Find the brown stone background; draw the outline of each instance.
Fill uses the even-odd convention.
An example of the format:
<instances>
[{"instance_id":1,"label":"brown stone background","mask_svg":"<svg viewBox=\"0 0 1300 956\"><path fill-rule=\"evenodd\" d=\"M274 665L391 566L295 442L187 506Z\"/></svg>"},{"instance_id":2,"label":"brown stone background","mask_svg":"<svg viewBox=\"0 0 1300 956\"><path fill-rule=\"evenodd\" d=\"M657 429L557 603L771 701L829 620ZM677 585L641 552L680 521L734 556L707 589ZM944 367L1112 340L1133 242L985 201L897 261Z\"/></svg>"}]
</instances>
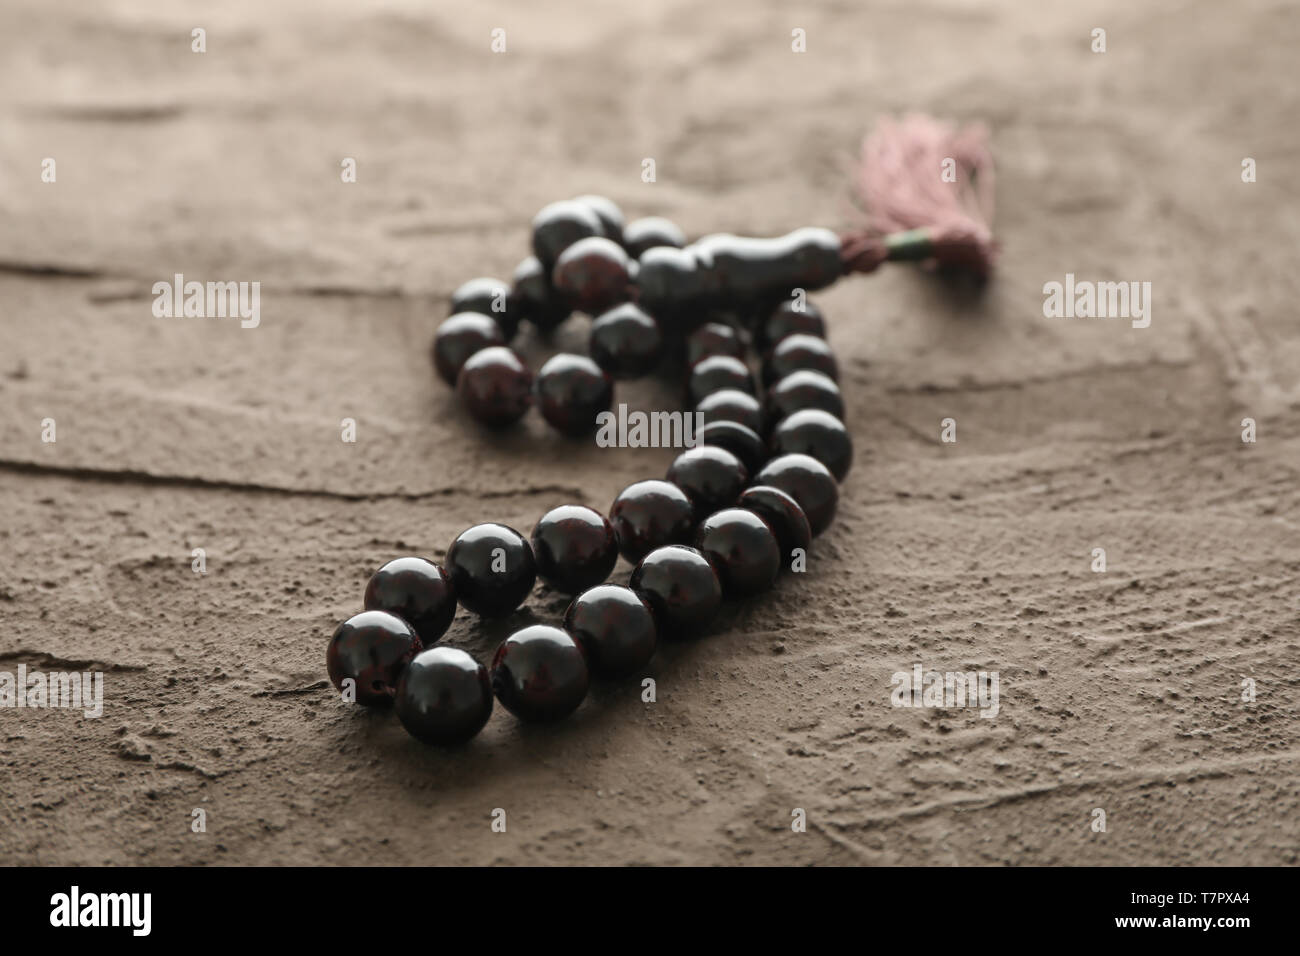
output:
<instances>
[{"instance_id":1,"label":"brown stone background","mask_svg":"<svg viewBox=\"0 0 1300 956\"><path fill-rule=\"evenodd\" d=\"M658 2L8 2L0 13L0 668L106 670L105 716L95 721L64 711L0 711L0 863L1294 864L1297 860L1300 376L1297 184L1300 21L1290 3ZM845 170L874 118L913 109L989 124L999 167L1000 273L981 298L899 266L824 293L857 449L836 525L816 543L808 575L728 614L716 636L657 656L658 703L642 704L638 685L600 685L574 718L557 728L523 728L500 709L468 749L446 754L411 740L393 718L343 707L324 683L324 644L335 623L358 608L366 574L392 555L438 556L465 525L493 519L527 530L548 506L578 500L603 510L625 483L661 473L671 455L557 442L538 419L495 439L472 427L431 371L426 350L450 289L475 274L506 275L526 252L528 219L549 199L605 192L631 215L666 214L693 235L849 224ZM1000 671L1001 714L892 709L890 674L913 665ZM150 285L179 271L189 278L262 282L262 326L152 317ZM1153 322L1044 319L1041 285L1064 276L1154 283ZM513 626L558 617L566 601L540 587L514 620L486 627L462 611L447 639L485 657ZM554 344L520 340L533 367L554 347L582 348L586 320L575 319ZM672 402L670 383L645 381L619 392L634 407ZM343 156L358 159L359 183L339 182ZM939 421L957 419L958 443L939 443ZM1258 420L1258 444L1240 442L1243 417ZM492 28L507 29L507 54L489 52ZM639 181L644 156L657 158L658 183ZM358 421L357 444L340 442L341 418ZM1108 53L1090 52L1092 28L1108 30ZM1258 160L1258 183L1240 181L1242 158ZM808 53L790 52L792 28L807 30ZM1109 571L1090 572L1092 548L1106 548ZM57 444L39 441L44 417L57 419ZM42 158L57 159L57 183L40 182ZM194 547L207 550L208 574L190 572ZM208 833L190 833L194 807L207 810ZM808 833L790 831L792 808L807 810ZM507 809L508 832L490 832L492 809ZM207 29L207 53L189 51L195 26ZM1107 833L1090 832L1092 809L1107 811ZM1259 686L1253 706L1239 700L1244 677Z\"/></svg>"}]
</instances>

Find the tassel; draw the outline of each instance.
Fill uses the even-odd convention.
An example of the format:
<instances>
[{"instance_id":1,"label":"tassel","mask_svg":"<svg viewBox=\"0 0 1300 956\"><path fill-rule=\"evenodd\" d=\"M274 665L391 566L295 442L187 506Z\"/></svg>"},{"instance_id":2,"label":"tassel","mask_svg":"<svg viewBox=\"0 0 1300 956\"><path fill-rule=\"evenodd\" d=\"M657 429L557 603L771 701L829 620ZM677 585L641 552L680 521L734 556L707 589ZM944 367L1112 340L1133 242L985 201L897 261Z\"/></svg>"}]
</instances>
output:
<instances>
[{"instance_id":1,"label":"tassel","mask_svg":"<svg viewBox=\"0 0 1300 956\"><path fill-rule=\"evenodd\" d=\"M991 231L994 199L994 169L985 129L974 126L960 130L925 115L912 114L897 122L885 118L863 142L860 166L856 173L855 192L868 217L864 228L841 236L844 272L870 272L886 261L920 261L930 265L966 269L986 277L991 271L999 249ZM951 158L956 182L943 181L944 163Z\"/></svg>"}]
</instances>

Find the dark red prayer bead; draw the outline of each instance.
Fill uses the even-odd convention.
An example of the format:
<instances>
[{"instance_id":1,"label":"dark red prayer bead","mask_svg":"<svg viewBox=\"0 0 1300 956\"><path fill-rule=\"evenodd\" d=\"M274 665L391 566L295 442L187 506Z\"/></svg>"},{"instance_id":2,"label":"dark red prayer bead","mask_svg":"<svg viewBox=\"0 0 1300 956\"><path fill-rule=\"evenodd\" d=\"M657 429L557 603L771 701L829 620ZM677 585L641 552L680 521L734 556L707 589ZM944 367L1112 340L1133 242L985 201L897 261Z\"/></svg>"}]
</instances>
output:
<instances>
[{"instance_id":1,"label":"dark red prayer bead","mask_svg":"<svg viewBox=\"0 0 1300 956\"><path fill-rule=\"evenodd\" d=\"M725 389L734 389L753 394L756 390L752 375L747 365L738 358L726 355L714 355L702 359L691 367L689 375L689 396L692 404L698 404L709 395Z\"/></svg>"},{"instance_id":2,"label":"dark red prayer bead","mask_svg":"<svg viewBox=\"0 0 1300 956\"><path fill-rule=\"evenodd\" d=\"M593 321L590 331L589 348L593 359L616 379L632 379L646 374L654 369L662 357L664 341L662 332L656 320L635 304L625 303L604 312Z\"/></svg>"},{"instance_id":3,"label":"dark red prayer bead","mask_svg":"<svg viewBox=\"0 0 1300 956\"><path fill-rule=\"evenodd\" d=\"M472 527L461 533L452 544L446 556L446 566L460 604L474 613L489 617L505 616L518 608L529 595L536 579L535 559L528 541L514 529L495 523L484 523Z\"/></svg>"},{"instance_id":4,"label":"dark red prayer bead","mask_svg":"<svg viewBox=\"0 0 1300 956\"><path fill-rule=\"evenodd\" d=\"M770 421L777 422L795 412L810 408L821 409L843 420L844 414L844 405L839 386L824 373L810 369L801 369L787 374L769 388L767 395L767 413Z\"/></svg>"},{"instance_id":5,"label":"dark red prayer bead","mask_svg":"<svg viewBox=\"0 0 1300 956\"><path fill-rule=\"evenodd\" d=\"M462 366L457 381L457 392L469 413L478 421L492 427L502 427L513 423L524 415L532 401L532 374L517 354L507 347L492 346L480 350L468 358Z\"/></svg>"},{"instance_id":6,"label":"dark red prayer bead","mask_svg":"<svg viewBox=\"0 0 1300 956\"><path fill-rule=\"evenodd\" d=\"M589 682L589 672L584 653L572 636L562 629L544 625L534 625L515 632L502 643L494 656L491 674L493 690L503 706L522 720L530 722L547 722L562 719L576 710L586 695Z\"/></svg>"},{"instance_id":7,"label":"dark red prayer bead","mask_svg":"<svg viewBox=\"0 0 1300 956\"><path fill-rule=\"evenodd\" d=\"M818 289L828 285L843 275L842 246L839 237L830 230L806 226L780 237L764 238L745 237L727 233L707 235L692 243L690 250L706 272L703 284L707 293L734 309L770 308L772 303L795 288Z\"/></svg>"},{"instance_id":8,"label":"dark red prayer bead","mask_svg":"<svg viewBox=\"0 0 1300 956\"><path fill-rule=\"evenodd\" d=\"M621 491L612 504L609 517L617 535L620 551L627 560L634 563L656 548L669 544L686 543L690 540L695 522L692 502L683 490L668 481L646 480L630 485Z\"/></svg>"},{"instance_id":9,"label":"dark red prayer bead","mask_svg":"<svg viewBox=\"0 0 1300 956\"><path fill-rule=\"evenodd\" d=\"M629 298L629 260L625 251L615 241L602 237L590 237L573 243L560 254L552 271L552 285L558 295L575 308L594 316Z\"/></svg>"},{"instance_id":10,"label":"dark red prayer bead","mask_svg":"<svg viewBox=\"0 0 1300 956\"><path fill-rule=\"evenodd\" d=\"M609 409L613 396L613 382L610 376L588 357L561 352L548 360L538 372L535 387L538 406L543 417L556 429L567 435L580 435L592 432L597 428L596 416Z\"/></svg>"},{"instance_id":11,"label":"dark red prayer bead","mask_svg":"<svg viewBox=\"0 0 1300 956\"><path fill-rule=\"evenodd\" d=\"M623 240L623 233L625 222L624 214L618 205L606 197L592 193L576 197L575 201L591 208L596 214L601 223L604 236L621 244Z\"/></svg>"},{"instance_id":12,"label":"dark red prayer bead","mask_svg":"<svg viewBox=\"0 0 1300 956\"><path fill-rule=\"evenodd\" d=\"M512 299L521 318L530 321L543 335L548 334L567 318L572 312L571 306L563 301L551 286L550 271L534 256L529 256L520 262L514 273Z\"/></svg>"},{"instance_id":13,"label":"dark red prayer bead","mask_svg":"<svg viewBox=\"0 0 1300 956\"><path fill-rule=\"evenodd\" d=\"M771 447L774 455L796 453L809 455L825 464L837 481L842 481L850 469L853 455L852 439L843 423L834 415L819 409L804 409L791 414L776 425L771 438Z\"/></svg>"},{"instance_id":14,"label":"dark red prayer bead","mask_svg":"<svg viewBox=\"0 0 1300 956\"><path fill-rule=\"evenodd\" d=\"M638 258L648 249L656 247L668 247L681 248L686 245L686 237L682 230L671 221L661 217L646 217L628 222L622 231L623 245L631 256Z\"/></svg>"},{"instance_id":15,"label":"dark red prayer bead","mask_svg":"<svg viewBox=\"0 0 1300 956\"><path fill-rule=\"evenodd\" d=\"M368 610L351 617L336 629L327 647L327 671L334 686L345 693L355 693L355 702L366 705L387 705L391 703L402 671L422 647L419 637L408 622L386 611Z\"/></svg>"},{"instance_id":16,"label":"dark red prayer bead","mask_svg":"<svg viewBox=\"0 0 1300 956\"><path fill-rule=\"evenodd\" d=\"M721 603L721 586L714 568L703 554L694 548L681 545L670 545L653 550L643 558L632 573L629 586L646 601L654 614L659 638L668 640L694 636L704 630L716 615Z\"/></svg>"},{"instance_id":17,"label":"dark red prayer bead","mask_svg":"<svg viewBox=\"0 0 1300 956\"><path fill-rule=\"evenodd\" d=\"M584 238L604 236L604 230L599 217L588 205L574 200L565 200L551 203L537 213L532 222L532 241L534 254L549 273L554 267L561 254L570 246Z\"/></svg>"},{"instance_id":18,"label":"dark red prayer bead","mask_svg":"<svg viewBox=\"0 0 1300 956\"><path fill-rule=\"evenodd\" d=\"M811 335L797 333L784 337L770 352L764 364L764 384L769 385L800 369L811 369L822 372L832 379L838 381L838 366L832 351L824 340Z\"/></svg>"},{"instance_id":19,"label":"dark red prayer bead","mask_svg":"<svg viewBox=\"0 0 1300 956\"><path fill-rule=\"evenodd\" d=\"M748 474L746 468L737 456L721 447L705 445L685 451L674 460L667 473L666 478L685 492L693 504L695 519L700 520L712 512L732 505L745 485Z\"/></svg>"},{"instance_id":20,"label":"dark red prayer bead","mask_svg":"<svg viewBox=\"0 0 1300 956\"><path fill-rule=\"evenodd\" d=\"M708 322L692 331L686 338L686 363L689 369L704 358L715 355L723 355L742 360L745 351L744 345L735 329L728 325L717 322Z\"/></svg>"},{"instance_id":21,"label":"dark red prayer bead","mask_svg":"<svg viewBox=\"0 0 1300 956\"><path fill-rule=\"evenodd\" d=\"M451 296L449 314L475 312L489 316L500 325L504 339L508 341L516 334L518 323L517 308L512 296L511 286L495 278L481 277L467 281L457 288Z\"/></svg>"},{"instance_id":22,"label":"dark red prayer bead","mask_svg":"<svg viewBox=\"0 0 1300 956\"><path fill-rule=\"evenodd\" d=\"M697 531L695 546L713 564L726 598L739 598L760 592L773 585L781 566L781 552L775 535L764 519L752 511L742 508L728 508L713 513L702 522Z\"/></svg>"},{"instance_id":23,"label":"dark red prayer bead","mask_svg":"<svg viewBox=\"0 0 1300 956\"><path fill-rule=\"evenodd\" d=\"M735 421L762 435L764 424L764 415L761 403L751 394L735 389L724 389L705 396L696 406L695 411L701 413L706 424L716 421Z\"/></svg>"},{"instance_id":24,"label":"dark red prayer bead","mask_svg":"<svg viewBox=\"0 0 1300 956\"><path fill-rule=\"evenodd\" d=\"M438 647L423 651L414 658L401 675L395 696L395 709L400 722L409 733L427 744L452 745L464 743L480 731L490 717L493 698L487 669L460 648Z\"/></svg>"},{"instance_id":25,"label":"dark red prayer bead","mask_svg":"<svg viewBox=\"0 0 1300 956\"><path fill-rule=\"evenodd\" d=\"M659 321L666 334L674 338L683 335L702 321L706 298L705 271L689 250L665 246L657 246L644 251L639 258L639 268L636 285L638 303Z\"/></svg>"},{"instance_id":26,"label":"dark red prayer bead","mask_svg":"<svg viewBox=\"0 0 1300 956\"><path fill-rule=\"evenodd\" d=\"M466 360L481 349L493 346L502 346L506 343L500 325L489 316L475 312L463 312L449 316L439 327L435 335L432 350L433 359L438 374L449 384L454 387L460 370Z\"/></svg>"},{"instance_id":27,"label":"dark red prayer bead","mask_svg":"<svg viewBox=\"0 0 1300 956\"><path fill-rule=\"evenodd\" d=\"M583 648L592 673L603 677L622 678L641 672L656 650L656 628L653 614L644 600L629 588L612 585L601 585L584 591L571 603L564 616L564 628Z\"/></svg>"},{"instance_id":28,"label":"dark red prayer bead","mask_svg":"<svg viewBox=\"0 0 1300 956\"><path fill-rule=\"evenodd\" d=\"M738 507L747 508L764 519L775 534L781 553L782 567L789 567L793 559L793 550L800 549L806 555L811 545L812 533L808 520L802 509L792 496L776 487L764 485L754 485L742 492L737 502Z\"/></svg>"},{"instance_id":29,"label":"dark red prayer bead","mask_svg":"<svg viewBox=\"0 0 1300 956\"><path fill-rule=\"evenodd\" d=\"M832 474L820 461L805 454L787 454L770 460L754 478L753 485L770 485L785 492L795 499L806 516L813 534L818 535L829 526L834 516L838 501L838 487Z\"/></svg>"},{"instance_id":30,"label":"dark red prayer bead","mask_svg":"<svg viewBox=\"0 0 1300 956\"><path fill-rule=\"evenodd\" d=\"M539 576L552 587L566 593L575 594L602 582L608 577L618 558L618 540L612 525L599 513L587 506L565 505L550 510L539 520L532 533L531 543Z\"/></svg>"},{"instance_id":31,"label":"dark red prayer bead","mask_svg":"<svg viewBox=\"0 0 1300 956\"><path fill-rule=\"evenodd\" d=\"M401 557L386 563L371 576L364 591L364 607L368 610L383 610L397 615L405 620L416 630L423 646L430 647L444 635L453 620L457 605L454 589L448 574L437 564L419 557Z\"/></svg>"},{"instance_id":32,"label":"dark red prayer bead","mask_svg":"<svg viewBox=\"0 0 1300 956\"><path fill-rule=\"evenodd\" d=\"M698 445L721 447L733 453L742 463L749 474L756 472L768 458L767 450L762 438L753 430L737 422L724 420L705 424L696 436Z\"/></svg>"},{"instance_id":33,"label":"dark red prayer bead","mask_svg":"<svg viewBox=\"0 0 1300 956\"><path fill-rule=\"evenodd\" d=\"M802 310L796 308L793 300L784 300L761 321L757 330L757 341L762 349L770 349L786 337L793 334L809 334L823 339L826 335L826 326L821 312L812 302L804 302Z\"/></svg>"}]
</instances>

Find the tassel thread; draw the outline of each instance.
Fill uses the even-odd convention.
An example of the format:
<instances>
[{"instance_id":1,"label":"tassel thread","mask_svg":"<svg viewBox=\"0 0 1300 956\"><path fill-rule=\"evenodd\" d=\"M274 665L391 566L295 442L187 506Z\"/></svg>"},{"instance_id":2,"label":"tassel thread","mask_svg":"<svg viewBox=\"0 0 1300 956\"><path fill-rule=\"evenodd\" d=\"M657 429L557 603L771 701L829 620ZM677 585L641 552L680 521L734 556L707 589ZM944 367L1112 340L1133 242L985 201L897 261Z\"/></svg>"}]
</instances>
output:
<instances>
[{"instance_id":1,"label":"tassel thread","mask_svg":"<svg viewBox=\"0 0 1300 956\"><path fill-rule=\"evenodd\" d=\"M917 261L932 265L967 269L985 277L991 272L999 249L991 230L994 207L994 167L985 129L975 126L960 129L919 113L896 121L885 118L863 142L861 160L854 185L857 198L868 214L865 227L841 237L843 266L846 272L871 272L887 261ZM950 180L942 174L950 169Z\"/></svg>"}]
</instances>

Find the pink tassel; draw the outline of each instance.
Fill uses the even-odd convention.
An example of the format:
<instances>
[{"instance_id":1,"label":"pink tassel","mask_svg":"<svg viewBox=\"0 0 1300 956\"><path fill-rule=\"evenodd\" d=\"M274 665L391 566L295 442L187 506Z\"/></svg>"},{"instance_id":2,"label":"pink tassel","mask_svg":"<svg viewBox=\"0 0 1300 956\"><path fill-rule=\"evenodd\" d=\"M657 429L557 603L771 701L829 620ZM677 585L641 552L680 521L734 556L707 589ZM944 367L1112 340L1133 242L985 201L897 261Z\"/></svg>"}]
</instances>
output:
<instances>
[{"instance_id":1,"label":"pink tassel","mask_svg":"<svg viewBox=\"0 0 1300 956\"><path fill-rule=\"evenodd\" d=\"M921 114L912 114L897 122L885 118L864 141L854 189L868 216L866 228L842 237L845 271L871 272L885 261L917 261L972 270L983 277L990 274L999 249L991 231L994 202L994 170L986 132L981 126L957 130L950 125ZM945 181L942 173L951 158L955 181Z\"/></svg>"}]
</instances>

